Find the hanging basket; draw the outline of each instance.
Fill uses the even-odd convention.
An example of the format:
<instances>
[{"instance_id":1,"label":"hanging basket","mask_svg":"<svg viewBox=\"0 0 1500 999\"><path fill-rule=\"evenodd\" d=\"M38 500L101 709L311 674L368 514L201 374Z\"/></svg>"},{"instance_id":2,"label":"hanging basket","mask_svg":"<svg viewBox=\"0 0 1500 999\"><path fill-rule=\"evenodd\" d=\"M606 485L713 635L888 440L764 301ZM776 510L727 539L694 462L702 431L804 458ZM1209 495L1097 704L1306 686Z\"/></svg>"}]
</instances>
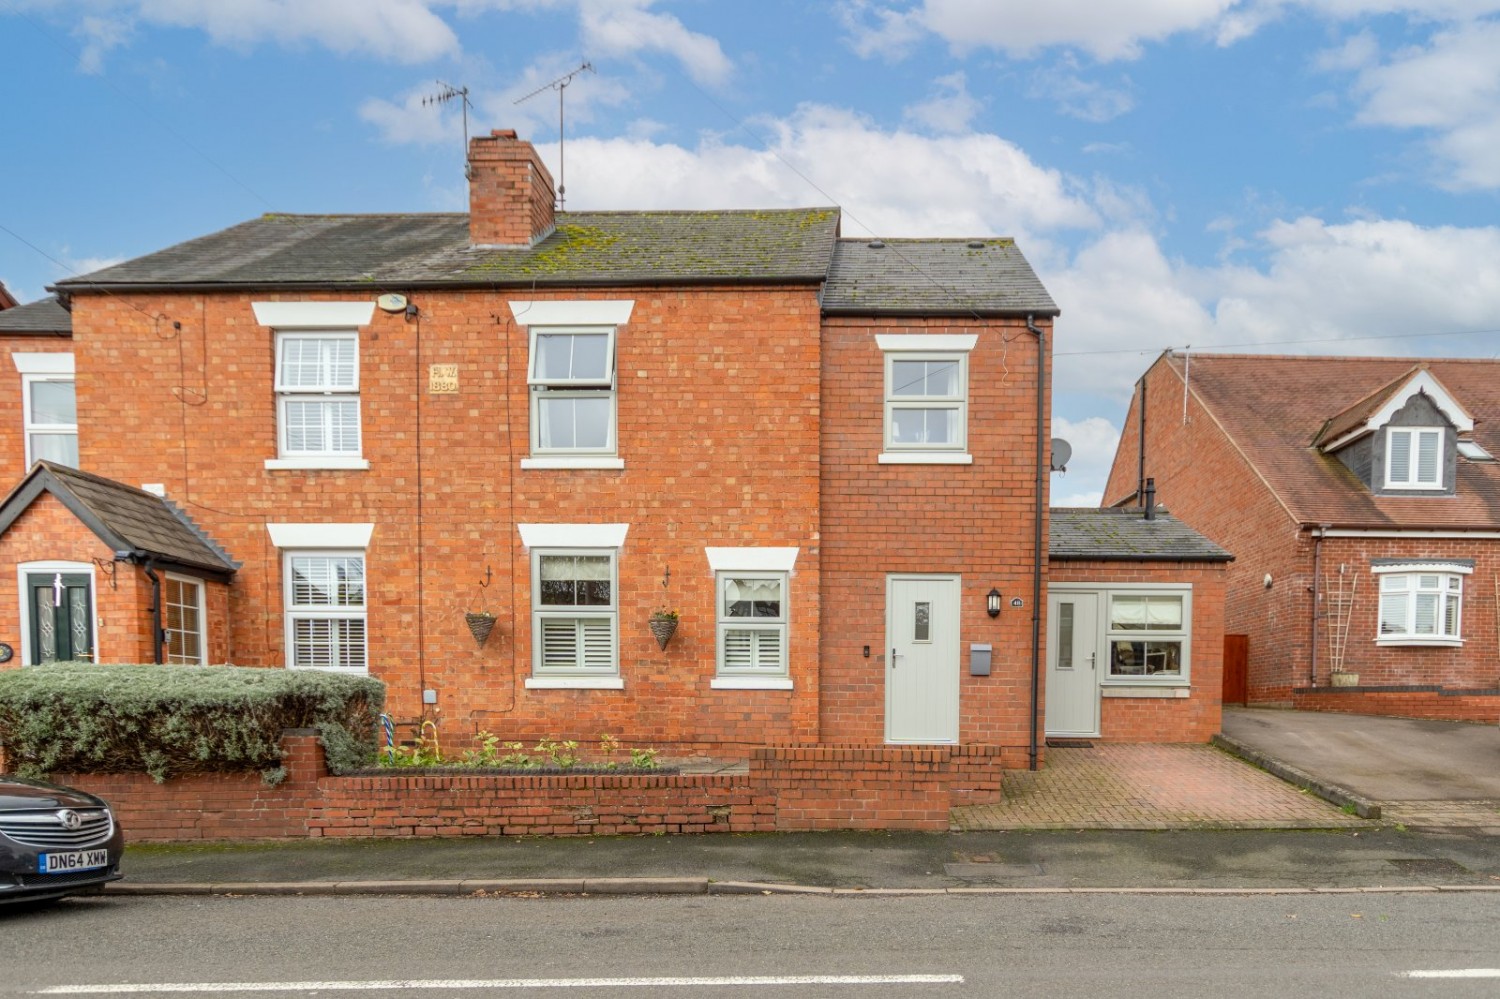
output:
<instances>
[{"instance_id":1,"label":"hanging basket","mask_svg":"<svg viewBox=\"0 0 1500 999\"><path fill-rule=\"evenodd\" d=\"M469 629L479 646L484 646L496 623L496 619L493 615L482 613L471 613L465 613L465 619Z\"/></svg>"},{"instance_id":2,"label":"hanging basket","mask_svg":"<svg viewBox=\"0 0 1500 999\"><path fill-rule=\"evenodd\" d=\"M678 618L660 616L651 618L649 622L650 629L657 641L660 649L664 651L675 633L678 625Z\"/></svg>"}]
</instances>

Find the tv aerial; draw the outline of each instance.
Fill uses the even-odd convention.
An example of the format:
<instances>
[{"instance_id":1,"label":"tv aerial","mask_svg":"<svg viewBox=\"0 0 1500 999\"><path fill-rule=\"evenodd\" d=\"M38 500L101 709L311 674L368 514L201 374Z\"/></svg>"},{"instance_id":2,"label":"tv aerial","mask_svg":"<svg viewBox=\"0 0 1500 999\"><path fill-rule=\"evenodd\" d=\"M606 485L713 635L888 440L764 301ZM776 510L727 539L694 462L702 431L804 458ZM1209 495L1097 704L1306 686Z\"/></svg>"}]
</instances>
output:
<instances>
[{"instance_id":1,"label":"tv aerial","mask_svg":"<svg viewBox=\"0 0 1500 999\"><path fill-rule=\"evenodd\" d=\"M421 103L423 107L443 105L456 98L460 100L462 113L465 174L468 178L471 170L468 164L468 144L469 136L467 124L467 111L472 107L467 86L454 87L438 79L437 83L442 89L439 93L424 97Z\"/></svg>"},{"instance_id":2,"label":"tv aerial","mask_svg":"<svg viewBox=\"0 0 1500 999\"><path fill-rule=\"evenodd\" d=\"M565 206L565 112L564 97L566 89L578 75L586 71L591 72L595 71L591 63L586 61L573 71L550 82L515 100L512 105L519 105L548 90L556 90L558 94L559 136L558 209L563 210Z\"/></svg>"}]
</instances>

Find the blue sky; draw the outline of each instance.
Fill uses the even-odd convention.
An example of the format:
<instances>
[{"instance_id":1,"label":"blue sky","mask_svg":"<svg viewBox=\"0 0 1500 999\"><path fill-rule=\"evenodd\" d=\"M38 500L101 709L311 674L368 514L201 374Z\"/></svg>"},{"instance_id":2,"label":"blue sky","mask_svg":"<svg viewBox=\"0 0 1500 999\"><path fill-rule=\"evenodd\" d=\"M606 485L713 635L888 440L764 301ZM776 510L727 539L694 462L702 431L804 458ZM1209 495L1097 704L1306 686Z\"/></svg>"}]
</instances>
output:
<instances>
[{"instance_id":1,"label":"blue sky","mask_svg":"<svg viewBox=\"0 0 1500 999\"><path fill-rule=\"evenodd\" d=\"M1054 503L1093 503L1103 483L1133 381L1163 347L1252 352L1497 356L1500 338L1500 0L834 0L830 3L694 0L0 0L0 82L7 140L0 168L0 279L23 301L42 296L48 283L270 212L463 211L462 136L456 105L422 106L441 80L471 88L470 132L514 126L556 167L556 94L513 101L587 61L595 68L568 87L567 196L570 209L842 205L845 235L1014 235L1064 312L1057 326L1055 432L1075 445L1069 474L1053 478Z\"/></svg>"}]
</instances>

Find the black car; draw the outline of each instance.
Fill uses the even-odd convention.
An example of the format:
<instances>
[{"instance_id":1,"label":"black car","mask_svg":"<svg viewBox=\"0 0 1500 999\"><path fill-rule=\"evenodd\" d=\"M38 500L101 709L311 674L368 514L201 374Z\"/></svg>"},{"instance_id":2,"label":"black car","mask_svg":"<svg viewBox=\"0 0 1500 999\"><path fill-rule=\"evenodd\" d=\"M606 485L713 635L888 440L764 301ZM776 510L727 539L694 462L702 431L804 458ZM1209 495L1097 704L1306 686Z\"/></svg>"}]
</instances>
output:
<instances>
[{"instance_id":1,"label":"black car","mask_svg":"<svg viewBox=\"0 0 1500 999\"><path fill-rule=\"evenodd\" d=\"M98 890L103 884L120 878L119 867L125 841L109 807L103 800L87 793L47 783L0 774L0 903L53 899L76 893Z\"/></svg>"}]
</instances>

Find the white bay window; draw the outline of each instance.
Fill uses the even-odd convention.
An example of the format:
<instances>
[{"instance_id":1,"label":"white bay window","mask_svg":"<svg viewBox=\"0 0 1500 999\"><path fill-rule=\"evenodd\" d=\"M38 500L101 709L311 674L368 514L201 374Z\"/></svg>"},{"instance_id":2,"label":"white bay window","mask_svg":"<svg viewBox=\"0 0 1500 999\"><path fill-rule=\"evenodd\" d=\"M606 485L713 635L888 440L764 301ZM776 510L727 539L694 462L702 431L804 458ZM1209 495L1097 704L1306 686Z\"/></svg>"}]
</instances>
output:
<instances>
[{"instance_id":1,"label":"white bay window","mask_svg":"<svg viewBox=\"0 0 1500 999\"><path fill-rule=\"evenodd\" d=\"M1393 563L1376 565L1373 570L1379 579L1379 622L1376 643L1386 645L1462 645L1462 608L1463 576L1472 572L1472 566L1461 562L1450 563Z\"/></svg>"}]
</instances>

